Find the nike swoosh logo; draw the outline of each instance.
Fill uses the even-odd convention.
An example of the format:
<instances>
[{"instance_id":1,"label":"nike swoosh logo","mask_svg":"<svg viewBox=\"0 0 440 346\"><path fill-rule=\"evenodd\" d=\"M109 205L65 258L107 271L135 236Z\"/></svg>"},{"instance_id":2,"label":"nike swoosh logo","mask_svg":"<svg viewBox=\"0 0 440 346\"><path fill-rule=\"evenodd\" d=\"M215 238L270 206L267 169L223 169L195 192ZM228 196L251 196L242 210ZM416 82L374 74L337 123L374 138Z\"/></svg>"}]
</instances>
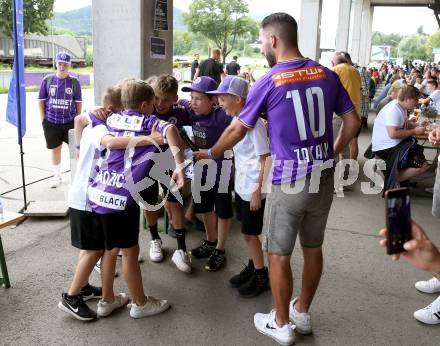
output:
<instances>
[{"instance_id":1,"label":"nike swoosh logo","mask_svg":"<svg viewBox=\"0 0 440 346\"><path fill-rule=\"evenodd\" d=\"M79 311L79 308L74 309L67 301L66 303L71 310L76 313Z\"/></svg>"},{"instance_id":2,"label":"nike swoosh logo","mask_svg":"<svg viewBox=\"0 0 440 346\"><path fill-rule=\"evenodd\" d=\"M271 330L277 329L269 325L269 323L267 323L266 326L267 329L273 329Z\"/></svg>"}]
</instances>

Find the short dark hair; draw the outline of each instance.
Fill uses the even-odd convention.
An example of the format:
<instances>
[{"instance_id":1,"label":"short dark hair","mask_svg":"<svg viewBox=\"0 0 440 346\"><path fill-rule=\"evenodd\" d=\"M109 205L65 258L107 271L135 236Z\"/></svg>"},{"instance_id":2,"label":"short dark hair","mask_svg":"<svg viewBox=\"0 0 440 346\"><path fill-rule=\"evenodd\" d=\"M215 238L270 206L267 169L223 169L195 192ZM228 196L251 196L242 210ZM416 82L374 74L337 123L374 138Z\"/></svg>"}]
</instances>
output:
<instances>
[{"instance_id":1,"label":"short dark hair","mask_svg":"<svg viewBox=\"0 0 440 346\"><path fill-rule=\"evenodd\" d=\"M162 74L157 78L157 82L154 89L158 92L163 93L171 93L177 95L178 93L178 82L174 76L167 74Z\"/></svg>"},{"instance_id":2,"label":"short dark hair","mask_svg":"<svg viewBox=\"0 0 440 346\"><path fill-rule=\"evenodd\" d=\"M293 47L298 47L298 26L296 21L293 17L286 13L278 12L265 17L261 23L263 30L267 27L272 27L276 29L278 37L282 40L284 44Z\"/></svg>"},{"instance_id":3,"label":"short dark hair","mask_svg":"<svg viewBox=\"0 0 440 346\"><path fill-rule=\"evenodd\" d=\"M233 56L233 60L237 60L239 58L237 56Z\"/></svg>"},{"instance_id":4,"label":"short dark hair","mask_svg":"<svg viewBox=\"0 0 440 346\"><path fill-rule=\"evenodd\" d=\"M406 99L419 99L421 95L421 93L418 89L413 86L409 85L404 85L400 90L398 95L398 99L399 101L403 101Z\"/></svg>"},{"instance_id":5,"label":"short dark hair","mask_svg":"<svg viewBox=\"0 0 440 346\"><path fill-rule=\"evenodd\" d=\"M436 80L434 79L430 79L426 82L429 84L432 84L436 89L438 86L438 84Z\"/></svg>"},{"instance_id":6,"label":"short dark hair","mask_svg":"<svg viewBox=\"0 0 440 346\"><path fill-rule=\"evenodd\" d=\"M352 60L350 54L347 52L341 52L345 57L347 61L351 61Z\"/></svg>"}]
</instances>

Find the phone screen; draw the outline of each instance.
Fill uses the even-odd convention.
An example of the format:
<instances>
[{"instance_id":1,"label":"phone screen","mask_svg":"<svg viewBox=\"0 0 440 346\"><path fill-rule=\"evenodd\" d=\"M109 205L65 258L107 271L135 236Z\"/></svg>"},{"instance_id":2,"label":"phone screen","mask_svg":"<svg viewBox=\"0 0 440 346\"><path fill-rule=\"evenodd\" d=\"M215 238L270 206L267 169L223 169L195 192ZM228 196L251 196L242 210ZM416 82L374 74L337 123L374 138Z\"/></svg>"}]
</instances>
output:
<instances>
[{"instance_id":1,"label":"phone screen","mask_svg":"<svg viewBox=\"0 0 440 346\"><path fill-rule=\"evenodd\" d=\"M388 191L387 198L387 213L388 235L388 248L387 250L388 254L394 254L404 251L403 244L407 241L411 239L411 226L410 203L410 197L407 189L400 189L393 191Z\"/></svg>"}]
</instances>

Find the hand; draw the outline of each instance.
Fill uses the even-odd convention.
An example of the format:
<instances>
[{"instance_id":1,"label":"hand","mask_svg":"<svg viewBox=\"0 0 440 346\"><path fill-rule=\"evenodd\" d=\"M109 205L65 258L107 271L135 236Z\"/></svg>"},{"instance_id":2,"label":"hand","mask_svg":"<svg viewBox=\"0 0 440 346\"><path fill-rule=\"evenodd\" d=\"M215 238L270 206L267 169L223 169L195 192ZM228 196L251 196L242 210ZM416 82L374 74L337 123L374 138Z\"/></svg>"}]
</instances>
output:
<instances>
[{"instance_id":1,"label":"hand","mask_svg":"<svg viewBox=\"0 0 440 346\"><path fill-rule=\"evenodd\" d=\"M198 151L193 152L193 155L196 160L208 159L208 150L204 149L201 149Z\"/></svg>"},{"instance_id":2,"label":"hand","mask_svg":"<svg viewBox=\"0 0 440 346\"><path fill-rule=\"evenodd\" d=\"M405 257L414 267L428 271L435 272L440 272L440 254L438 250L428 237L420 226L413 221L411 231L412 235L412 239L404 244L405 251L400 254L395 254L390 257L395 261L399 260L400 256ZM388 229L383 229L378 233L386 238L388 233ZM387 238L380 241L380 246L387 247Z\"/></svg>"},{"instance_id":3,"label":"hand","mask_svg":"<svg viewBox=\"0 0 440 346\"><path fill-rule=\"evenodd\" d=\"M440 146L440 125L438 125L430 132L428 136L430 143L434 146Z\"/></svg>"},{"instance_id":4,"label":"hand","mask_svg":"<svg viewBox=\"0 0 440 346\"><path fill-rule=\"evenodd\" d=\"M172 176L171 189L171 191L175 192L181 189L184 185L184 177L183 172L181 169L177 169L173 172Z\"/></svg>"},{"instance_id":5,"label":"hand","mask_svg":"<svg viewBox=\"0 0 440 346\"><path fill-rule=\"evenodd\" d=\"M415 135L417 136L424 135L426 131L426 127L421 126L417 126L414 130Z\"/></svg>"},{"instance_id":6,"label":"hand","mask_svg":"<svg viewBox=\"0 0 440 346\"><path fill-rule=\"evenodd\" d=\"M152 144L162 145L165 144L165 141L162 135L162 134L157 131L157 127L159 123L160 122L156 122L153 126L151 132L150 137L149 135L151 142L152 140Z\"/></svg>"},{"instance_id":7,"label":"hand","mask_svg":"<svg viewBox=\"0 0 440 346\"><path fill-rule=\"evenodd\" d=\"M261 207L261 189L257 188L252 194L250 204L250 210L252 211L256 211L260 209Z\"/></svg>"},{"instance_id":8,"label":"hand","mask_svg":"<svg viewBox=\"0 0 440 346\"><path fill-rule=\"evenodd\" d=\"M100 107L96 107L91 110L90 113L97 117L99 120L106 121L109 113L108 112L105 108L98 106Z\"/></svg>"}]
</instances>

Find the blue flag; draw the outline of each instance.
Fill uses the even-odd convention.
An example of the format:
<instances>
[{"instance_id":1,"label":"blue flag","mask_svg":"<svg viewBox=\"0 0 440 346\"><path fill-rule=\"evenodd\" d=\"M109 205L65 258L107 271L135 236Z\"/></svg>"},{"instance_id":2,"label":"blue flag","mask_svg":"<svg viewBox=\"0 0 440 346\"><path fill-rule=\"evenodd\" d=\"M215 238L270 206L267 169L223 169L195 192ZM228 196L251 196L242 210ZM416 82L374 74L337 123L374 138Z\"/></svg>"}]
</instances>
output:
<instances>
[{"instance_id":1,"label":"blue flag","mask_svg":"<svg viewBox=\"0 0 440 346\"><path fill-rule=\"evenodd\" d=\"M18 127L18 139L20 145L22 142L22 138L26 131L26 98L24 76L24 43L23 20L23 0L13 0L13 11L12 15L13 27L14 53L14 61L8 97L6 116L6 121Z\"/></svg>"}]
</instances>

